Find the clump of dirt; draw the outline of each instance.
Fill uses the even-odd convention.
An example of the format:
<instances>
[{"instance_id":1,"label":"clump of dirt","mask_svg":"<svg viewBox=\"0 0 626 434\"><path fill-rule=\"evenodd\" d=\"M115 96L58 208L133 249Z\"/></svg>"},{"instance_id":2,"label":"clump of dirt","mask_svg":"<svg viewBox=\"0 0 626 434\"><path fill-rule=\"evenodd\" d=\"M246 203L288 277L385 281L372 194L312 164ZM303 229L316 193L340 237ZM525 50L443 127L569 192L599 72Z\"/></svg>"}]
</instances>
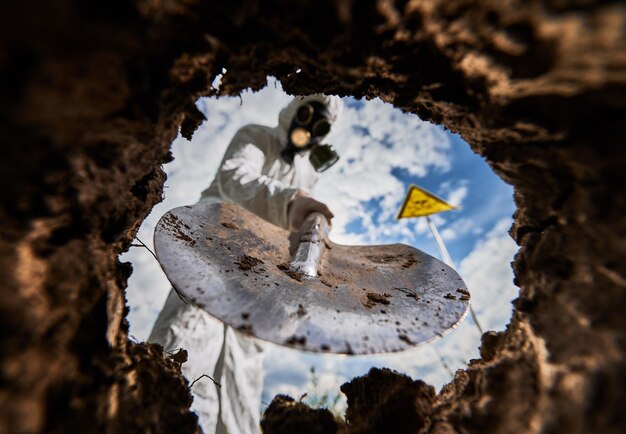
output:
<instances>
[{"instance_id":1,"label":"clump of dirt","mask_svg":"<svg viewBox=\"0 0 626 434\"><path fill-rule=\"evenodd\" d=\"M406 297L412 298L416 300L419 300L420 297L419 296L416 292L407 288L397 287L393 287L393 289L394 289L403 293L404 293Z\"/></svg>"},{"instance_id":2,"label":"clump of dirt","mask_svg":"<svg viewBox=\"0 0 626 434\"><path fill-rule=\"evenodd\" d=\"M366 307L371 308L377 305L377 304L388 305L390 304L390 301L391 295L387 293L379 294L374 292L368 291L366 294L366 299L363 303Z\"/></svg>"},{"instance_id":3,"label":"clump of dirt","mask_svg":"<svg viewBox=\"0 0 626 434\"><path fill-rule=\"evenodd\" d=\"M239 326L238 325L237 330L240 332L244 334L251 335L253 335L253 329L252 325L248 324L244 324Z\"/></svg>"},{"instance_id":4,"label":"clump of dirt","mask_svg":"<svg viewBox=\"0 0 626 434\"><path fill-rule=\"evenodd\" d=\"M470 292L464 289L460 288L459 288L455 291L461 294L460 298L458 298L462 301L465 301L470 300L471 296L470 297Z\"/></svg>"},{"instance_id":5,"label":"clump of dirt","mask_svg":"<svg viewBox=\"0 0 626 434\"><path fill-rule=\"evenodd\" d=\"M342 425L339 421L337 421L330 411L323 409L312 409L307 405L297 401L290 397L285 395L276 395L264 413L261 427L264 434L336 434Z\"/></svg>"},{"instance_id":6,"label":"clump of dirt","mask_svg":"<svg viewBox=\"0 0 626 434\"><path fill-rule=\"evenodd\" d=\"M196 245L196 241L181 231L177 231L176 236L179 239L186 242L189 246L193 247Z\"/></svg>"},{"instance_id":7,"label":"clump of dirt","mask_svg":"<svg viewBox=\"0 0 626 434\"><path fill-rule=\"evenodd\" d=\"M130 357L124 367L115 374L118 392L109 395L118 407L127 410L120 413L116 422L120 432L137 433L141 431L159 433L186 432L199 434L200 430L197 426L197 415L185 409L192 403L188 380L181 376L181 365L187 361L187 351L180 349L173 353L166 353L159 344L130 344L129 351ZM74 422L66 421L67 432L83 432L89 421L85 419L80 427L81 421ZM179 406L172 406L172 402L180 402ZM163 401L163 394L170 399ZM153 415L160 415L156 419Z\"/></svg>"},{"instance_id":8,"label":"clump of dirt","mask_svg":"<svg viewBox=\"0 0 626 434\"><path fill-rule=\"evenodd\" d=\"M333 288L334 285L328 281L324 279L320 279L320 282L324 285L330 288Z\"/></svg>"},{"instance_id":9,"label":"clump of dirt","mask_svg":"<svg viewBox=\"0 0 626 434\"><path fill-rule=\"evenodd\" d=\"M414 343L408 336L404 334L400 334L399 336L398 334L398 338L403 341L409 345L414 345Z\"/></svg>"},{"instance_id":10,"label":"clump of dirt","mask_svg":"<svg viewBox=\"0 0 626 434\"><path fill-rule=\"evenodd\" d=\"M235 230L239 230L240 228L235 224L228 222L221 222L221 225L229 229Z\"/></svg>"},{"instance_id":11,"label":"clump of dirt","mask_svg":"<svg viewBox=\"0 0 626 434\"><path fill-rule=\"evenodd\" d=\"M409 268L413 265L418 262L417 258L413 255L407 254L402 254L398 255L367 255L366 258L372 262L378 264L384 264L388 265L393 264L399 264L403 268Z\"/></svg>"},{"instance_id":12,"label":"clump of dirt","mask_svg":"<svg viewBox=\"0 0 626 434\"><path fill-rule=\"evenodd\" d=\"M347 396L348 406L345 424L336 421L328 410L311 408L285 395L276 396L266 411L262 423L263 433L337 434L378 433L415 434L428 425L435 399L434 388L421 381L413 381L408 377L387 369L372 368L366 376L356 378L341 386L341 391Z\"/></svg>"},{"instance_id":13,"label":"clump of dirt","mask_svg":"<svg viewBox=\"0 0 626 434\"><path fill-rule=\"evenodd\" d=\"M404 261L402 265L401 264L402 268L409 268L418 262L417 258L413 255L404 255Z\"/></svg>"},{"instance_id":14,"label":"clump of dirt","mask_svg":"<svg viewBox=\"0 0 626 434\"><path fill-rule=\"evenodd\" d=\"M302 317L305 315L306 315L307 311L306 310L302 304L299 304L296 312L297 316Z\"/></svg>"},{"instance_id":15,"label":"clump of dirt","mask_svg":"<svg viewBox=\"0 0 626 434\"><path fill-rule=\"evenodd\" d=\"M186 242L189 246L193 247L196 245L196 241L184 232L181 226L183 226L189 230L190 228L189 226L183 223L173 214L169 214L165 217L164 221L168 224L171 229L174 229L176 238Z\"/></svg>"},{"instance_id":16,"label":"clump of dirt","mask_svg":"<svg viewBox=\"0 0 626 434\"><path fill-rule=\"evenodd\" d=\"M258 265L265 263L260 259L247 255L242 255L239 260L234 263L242 270L247 271L252 269Z\"/></svg>"},{"instance_id":17,"label":"clump of dirt","mask_svg":"<svg viewBox=\"0 0 626 434\"><path fill-rule=\"evenodd\" d=\"M285 341L285 344L289 346L300 345L305 345L306 343L306 337L304 336L299 336L293 335Z\"/></svg>"},{"instance_id":18,"label":"clump of dirt","mask_svg":"<svg viewBox=\"0 0 626 434\"><path fill-rule=\"evenodd\" d=\"M379 433L392 432L400 434L414 434L424 427L431 413L435 397L434 388L421 381L415 381L408 377L388 369L372 368L365 376L356 378L341 386L341 391L346 395L348 402L348 409L346 413L346 420L350 423L350 433L366 432Z\"/></svg>"},{"instance_id":19,"label":"clump of dirt","mask_svg":"<svg viewBox=\"0 0 626 434\"><path fill-rule=\"evenodd\" d=\"M366 258L375 263L382 264L386 264L398 262L399 256L395 255L366 255Z\"/></svg>"},{"instance_id":20,"label":"clump of dirt","mask_svg":"<svg viewBox=\"0 0 626 434\"><path fill-rule=\"evenodd\" d=\"M176 351L176 352L168 354L169 358L180 365L188 361L188 351L182 348L181 348Z\"/></svg>"},{"instance_id":21,"label":"clump of dirt","mask_svg":"<svg viewBox=\"0 0 626 434\"><path fill-rule=\"evenodd\" d=\"M303 278L305 277L303 273L291 270L289 265L287 264L279 264L278 263L277 268L284 272L284 273L293 279L299 282L302 282Z\"/></svg>"}]
</instances>

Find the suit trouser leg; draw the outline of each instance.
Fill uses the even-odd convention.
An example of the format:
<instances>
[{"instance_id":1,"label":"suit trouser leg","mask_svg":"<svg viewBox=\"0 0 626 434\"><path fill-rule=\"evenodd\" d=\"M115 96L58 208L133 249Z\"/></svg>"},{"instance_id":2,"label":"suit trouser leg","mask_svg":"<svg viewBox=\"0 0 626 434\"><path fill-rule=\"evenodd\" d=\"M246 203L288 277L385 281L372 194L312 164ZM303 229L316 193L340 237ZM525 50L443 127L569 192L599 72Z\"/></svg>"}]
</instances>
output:
<instances>
[{"instance_id":1,"label":"suit trouser leg","mask_svg":"<svg viewBox=\"0 0 626 434\"><path fill-rule=\"evenodd\" d=\"M209 378L203 378L196 382L192 389L193 401L191 409L198 414L200 426L205 433L232 434L256 434L260 432L259 426L261 397L263 385L263 348L260 341L242 335L200 309L182 302L176 293L172 290L153 328L149 341L163 345L165 350L172 351L182 348L188 350L189 360L182 365L182 372L190 383L204 374L212 376L222 387L218 389Z\"/></svg>"}]
</instances>

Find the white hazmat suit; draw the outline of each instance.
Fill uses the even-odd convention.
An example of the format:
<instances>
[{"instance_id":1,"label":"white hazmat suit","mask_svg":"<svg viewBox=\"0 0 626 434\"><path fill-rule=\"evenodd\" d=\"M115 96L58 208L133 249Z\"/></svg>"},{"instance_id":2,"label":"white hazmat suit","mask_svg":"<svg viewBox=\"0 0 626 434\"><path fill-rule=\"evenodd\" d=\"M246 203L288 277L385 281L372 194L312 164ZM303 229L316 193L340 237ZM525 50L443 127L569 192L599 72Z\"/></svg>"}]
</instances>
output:
<instances>
[{"instance_id":1,"label":"white hazmat suit","mask_svg":"<svg viewBox=\"0 0 626 434\"><path fill-rule=\"evenodd\" d=\"M222 385L219 389L206 377L198 381L191 387L194 400L191 409L198 414L200 426L205 433L232 434L255 434L259 432L260 407L263 382L263 347L260 341L242 335L193 305L182 302L172 289L152 331L148 341L161 344L166 350L187 349L189 360L182 365L182 371L190 382L206 374ZM246 125L236 133L229 145L213 182L201 195L200 203L219 202L236 203L280 227L288 229L288 206L290 201L301 192L309 192L319 176L309 161L309 150L296 154L293 163L287 163L280 154L287 145L289 128L297 108L306 101L319 101L327 106L332 125L342 108L342 99L333 96L311 95L296 98L280 112L278 126L273 128L259 125Z\"/></svg>"}]
</instances>

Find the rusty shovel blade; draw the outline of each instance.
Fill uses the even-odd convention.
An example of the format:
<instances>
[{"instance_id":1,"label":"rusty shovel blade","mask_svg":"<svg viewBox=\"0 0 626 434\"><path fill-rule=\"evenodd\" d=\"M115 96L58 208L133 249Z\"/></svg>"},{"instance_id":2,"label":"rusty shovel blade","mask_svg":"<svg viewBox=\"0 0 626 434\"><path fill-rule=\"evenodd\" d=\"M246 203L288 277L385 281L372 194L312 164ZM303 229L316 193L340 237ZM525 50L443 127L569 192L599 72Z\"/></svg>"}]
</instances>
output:
<instances>
[{"instance_id":1,"label":"rusty shovel blade","mask_svg":"<svg viewBox=\"0 0 626 434\"><path fill-rule=\"evenodd\" d=\"M347 246L326 241L316 277L309 277L290 266L294 251L290 233L267 222L239 206L231 204L199 204L172 209L162 217L155 230L155 248L158 259L172 285L192 303L241 332L273 343L310 351L352 354L368 354L400 351L437 338L456 327L465 316L469 307L469 293L463 281L453 269L428 254L407 245Z\"/></svg>"}]
</instances>

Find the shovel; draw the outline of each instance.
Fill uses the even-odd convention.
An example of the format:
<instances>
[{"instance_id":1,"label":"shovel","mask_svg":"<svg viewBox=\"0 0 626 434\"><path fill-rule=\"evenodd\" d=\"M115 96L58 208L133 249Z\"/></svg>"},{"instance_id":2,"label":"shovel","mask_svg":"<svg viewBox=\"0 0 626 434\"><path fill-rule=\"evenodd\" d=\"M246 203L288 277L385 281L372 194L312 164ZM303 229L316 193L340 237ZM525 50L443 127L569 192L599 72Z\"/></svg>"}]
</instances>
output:
<instances>
[{"instance_id":1,"label":"shovel","mask_svg":"<svg viewBox=\"0 0 626 434\"><path fill-rule=\"evenodd\" d=\"M157 257L166 275L176 290L188 301L241 332L274 343L309 351L351 354L368 354L400 351L437 338L456 327L465 316L469 307L469 293L463 281L452 268L420 250L401 244L366 246L350 246L335 244L328 239L329 228L326 219L319 213L309 214L300 233L289 233L235 204L201 203L196 205L176 208L165 214L156 225L154 242Z\"/></svg>"}]
</instances>

